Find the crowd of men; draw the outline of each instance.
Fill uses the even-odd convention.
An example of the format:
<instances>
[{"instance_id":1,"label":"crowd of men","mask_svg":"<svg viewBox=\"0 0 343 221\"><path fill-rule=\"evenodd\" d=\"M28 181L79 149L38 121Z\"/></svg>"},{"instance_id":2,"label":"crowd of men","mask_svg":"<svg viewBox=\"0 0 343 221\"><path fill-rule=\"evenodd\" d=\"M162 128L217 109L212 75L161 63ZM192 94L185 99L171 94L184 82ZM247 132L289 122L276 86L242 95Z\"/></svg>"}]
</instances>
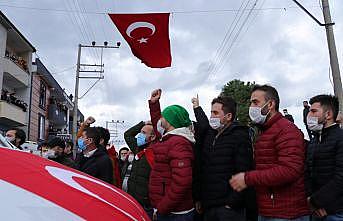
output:
<instances>
[{"instance_id":1,"label":"crowd of men","mask_svg":"<svg viewBox=\"0 0 343 221\"><path fill-rule=\"evenodd\" d=\"M128 146L120 149L119 154L108 144L110 137L109 131L101 127L90 127L95 119L90 117L79 127L77 144L80 152L74 160L72 156L73 142L65 142L57 137L41 145L42 156L86 173L123 189L139 202L152 220L165 221L191 221L195 220L214 221L310 221L334 221L343 220L343 132L339 123L339 103L337 97L329 95L318 95L304 102L303 118L309 138L304 140L304 135L294 123L293 117L284 109L284 116L279 112L280 99L276 89L268 85L255 85L251 93L249 112L251 125L242 125L237 119L237 103L233 98L222 96L212 99L210 118L208 118L200 105L198 97L192 99L193 109L196 121L192 122L186 109L179 105L171 105L161 111L160 102L162 90L158 89L153 91L149 100L150 120L139 122L125 132L124 137ZM7 139L18 147L25 141L25 132L17 129L11 129L6 134Z\"/></svg>"}]
</instances>

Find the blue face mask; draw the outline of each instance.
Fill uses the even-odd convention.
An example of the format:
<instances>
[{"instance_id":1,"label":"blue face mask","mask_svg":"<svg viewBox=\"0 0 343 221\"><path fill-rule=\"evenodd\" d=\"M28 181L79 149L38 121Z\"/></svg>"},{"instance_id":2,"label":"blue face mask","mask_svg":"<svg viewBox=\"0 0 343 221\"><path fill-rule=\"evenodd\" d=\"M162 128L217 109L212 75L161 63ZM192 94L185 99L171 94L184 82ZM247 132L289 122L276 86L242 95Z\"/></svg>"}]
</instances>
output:
<instances>
[{"instance_id":1,"label":"blue face mask","mask_svg":"<svg viewBox=\"0 0 343 221\"><path fill-rule=\"evenodd\" d=\"M138 133L136 140L137 138L137 145L140 146L141 146L147 143L146 140L146 135L142 133Z\"/></svg>"},{"instance_id":2,"label":"blue face mask","mask_svg":"<svg viewBox=\"0 0 343 221\"><path fill-rule=\"evenodd\" d=\"M87 146L86 145L84 141L84 139L80 138L78 140L78 146L79 150L83 151L84 150L85 150Z\"/></svg>"}]
</instances>

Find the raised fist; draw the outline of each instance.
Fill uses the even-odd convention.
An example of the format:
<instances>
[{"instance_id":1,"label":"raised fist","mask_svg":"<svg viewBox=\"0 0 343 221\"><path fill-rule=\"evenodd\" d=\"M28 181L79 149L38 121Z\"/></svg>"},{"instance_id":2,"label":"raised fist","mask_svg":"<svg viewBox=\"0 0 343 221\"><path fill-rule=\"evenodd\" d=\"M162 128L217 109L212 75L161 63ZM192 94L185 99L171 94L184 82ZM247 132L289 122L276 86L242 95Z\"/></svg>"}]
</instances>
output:
<instances>
[{"instance_id":1,"label":"raised fist","mask_svg":"<svg viewBox=\"0 0 343 221\"><path fill-rule=\"evenodd\" d=\"M157 102L160 98L161 96L162 91L161 89L157 89L153 91L152 90L150 101L153 103Z\"/></svg>"}]
</instances>

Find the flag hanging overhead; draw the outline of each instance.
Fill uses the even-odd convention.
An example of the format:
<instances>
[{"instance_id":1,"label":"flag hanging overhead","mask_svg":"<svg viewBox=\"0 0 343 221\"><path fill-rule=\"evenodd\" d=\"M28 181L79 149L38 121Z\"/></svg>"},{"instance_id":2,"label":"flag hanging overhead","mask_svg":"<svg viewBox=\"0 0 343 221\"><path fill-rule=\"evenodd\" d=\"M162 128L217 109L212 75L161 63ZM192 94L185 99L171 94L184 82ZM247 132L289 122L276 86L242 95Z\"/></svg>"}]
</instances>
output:
<instances>
[{"instance_id":1,"label":"flag hanging overhead","mask_svg":"<svg viewBox=\"0 0 343 221\"><path fill-rule=\"evenodd\" d=\"M108 14L124 38L128 43L133 54L143 62L143 63L152 68L161 68L170 67L172 58L171 58L169 34L169 13L150 13L146 14Z\"/></svg>"}]
</instances>

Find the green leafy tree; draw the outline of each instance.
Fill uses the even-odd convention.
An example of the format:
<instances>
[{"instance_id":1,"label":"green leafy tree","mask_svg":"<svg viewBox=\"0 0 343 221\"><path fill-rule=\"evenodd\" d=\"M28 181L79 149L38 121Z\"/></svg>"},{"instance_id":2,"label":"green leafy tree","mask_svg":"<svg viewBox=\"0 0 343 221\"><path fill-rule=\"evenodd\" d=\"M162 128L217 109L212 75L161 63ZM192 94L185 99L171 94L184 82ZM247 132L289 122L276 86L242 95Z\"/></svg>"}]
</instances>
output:
<instances>
[{"instance_id":1,"label":"green leafy tree","mask_svg":"<svg viewBox=\"0 0 343 221\"><path fill-rule=\"evenodd\" d=\"M240 80L236 79L234 79L223 86L222 91L220 95L225 96L229 96L233 98L237 103L237 119L243 124L248 125L250 121L249 114L250 99L251 91L255 84L255 82L251 83L250 81L246 83Z\"/></svg>"}]
</instances>

